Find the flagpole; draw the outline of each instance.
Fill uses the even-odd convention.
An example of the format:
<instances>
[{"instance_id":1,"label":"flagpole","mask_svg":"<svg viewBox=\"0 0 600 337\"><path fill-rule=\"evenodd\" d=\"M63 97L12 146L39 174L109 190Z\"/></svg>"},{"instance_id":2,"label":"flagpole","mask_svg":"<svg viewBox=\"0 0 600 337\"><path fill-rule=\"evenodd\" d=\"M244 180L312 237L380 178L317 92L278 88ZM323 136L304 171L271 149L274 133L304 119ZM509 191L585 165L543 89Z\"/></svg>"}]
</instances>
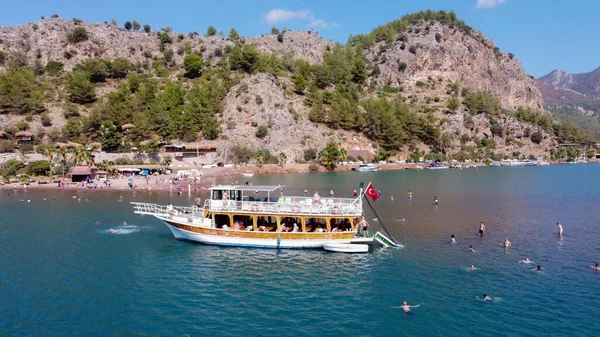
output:
<instances>
[{"instance_id":1,"label":"flagpole","mask_svg":"<svg viewBox=\"0 0 600 337\"><path fill-rule=\"evenodd\" d=\"M393 242L397 244L397 242L395 239L389 232L383 223L381 219L378 215L374 208L366 196L366 192L363 196L369 206L378 220L381 225L381 226L386 233L391 239Z\"/></svg>"}]
</instances>

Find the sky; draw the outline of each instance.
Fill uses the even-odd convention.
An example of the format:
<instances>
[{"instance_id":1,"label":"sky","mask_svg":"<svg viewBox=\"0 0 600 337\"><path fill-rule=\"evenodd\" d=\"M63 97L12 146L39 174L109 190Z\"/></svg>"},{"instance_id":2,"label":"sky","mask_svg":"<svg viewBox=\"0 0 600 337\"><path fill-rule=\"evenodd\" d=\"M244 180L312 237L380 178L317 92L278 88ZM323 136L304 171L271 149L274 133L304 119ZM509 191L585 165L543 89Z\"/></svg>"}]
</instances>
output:
<instances>
[{"instance_id":1,"label":"sky","mask_svg":"<svg viewBox=\"0 0 600 337\"><path fill-rule=\"evenodd\" d=\"M280 0L276 1L244 0L211 1L175 0L164 1L150 0L103 0L98 1L30 0L26 1L7 1L0 12L0 26L27 24L39 20L42 15L49 18L54 12L67 19L78 18L90 22L110 21L113 17L121 25L126 21L138 20L141 24L150 24L154 30L170 25L174 32L188 33L194 31L204 33L210 24L226 34L234 27L242 36L254 36L269 33L272 26L298 30L315 29L325 39L345 43L350 35L368 33L375 27L401 17L405 14L427 9L453 11L470 26L481 31L504 52L512 52L521 62L528 74L538 77L546 74L555 69L559 69L573 73L589 72L600 66L600 21L596 18L600 10L600 1L596 0L377 0L360 1L356 0Z\"/></svg>"}]
</instances>

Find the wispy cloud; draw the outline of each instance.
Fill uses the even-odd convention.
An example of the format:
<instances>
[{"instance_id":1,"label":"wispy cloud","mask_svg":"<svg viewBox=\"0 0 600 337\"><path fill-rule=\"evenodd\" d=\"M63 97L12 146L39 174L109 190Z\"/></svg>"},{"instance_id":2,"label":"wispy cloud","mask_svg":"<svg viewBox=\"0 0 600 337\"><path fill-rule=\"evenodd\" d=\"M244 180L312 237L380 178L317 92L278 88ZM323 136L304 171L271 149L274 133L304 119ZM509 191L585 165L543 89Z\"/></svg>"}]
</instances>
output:
<instances>
[{"instance_id":1,"label":"wispy cloud","mask_svg":"<svg viewBox=\"0 0 600 337\"><path fill-rule=\"evenodd\" d=\"M264 15L264 21L269 24L277 24L296 19L299 20L308 22L308 27L329 28L335 28L339 26L337 23L333 22L329 23L321 19L316 18L312 12L308 10L302 10L294 11L277 8L278 9L273 9Z\"/></svg>"},{"instance_id":2,"label":"wispy cloud","mask_svg":"<svg viewBox=\"0 0 600 337\"><path fill-rule=\"evenodd\" d=\"M506 2L506 0L477 0L476 8L492 8L497 6Z\"/></svg>"}]
</instances>

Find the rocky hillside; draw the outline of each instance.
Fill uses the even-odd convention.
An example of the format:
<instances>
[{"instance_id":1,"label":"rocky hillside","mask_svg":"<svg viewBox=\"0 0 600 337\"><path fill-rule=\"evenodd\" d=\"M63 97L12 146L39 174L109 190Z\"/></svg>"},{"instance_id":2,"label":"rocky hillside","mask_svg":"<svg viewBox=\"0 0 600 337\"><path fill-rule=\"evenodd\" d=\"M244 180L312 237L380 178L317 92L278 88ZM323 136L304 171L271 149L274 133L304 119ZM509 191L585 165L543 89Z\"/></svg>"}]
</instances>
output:
<instances>
[{"instance_id":1,"label":"rocky hillside","mask_svg":"<svg viewBox=\"0 0 600 337\"><path fill-rule=\"evenodd\" d=\"M0 28L0 117L3 129L9 137L21 129L35 132L36 143L73 141L83 143L100 142L106 151L127 151L132 147L154 150L157 144L217 140L219 158L235 161L240 152L278 154L289 162L308 160L332 138L348 151L377 154L379 159L391 156L404 159L426 155L432 158L492 158L551 155L558 137L572 136L573 130L554 123L542 107L542 96L532 79L528 77L515 56L501 51L480 33L467 26L452 13L427 11L409 15L378 28L368 34L351 37L346 46L321 39L316 31L299 32L284 31L257 37L240 37L233 28L226 38L210 27L204 36L194 32L184 34L171 32L168 27L155 32L148 27L121 28L113 24L51 18L26 25ZM127 122L136 126L117 142L109 138Z\"/></svg>"},{"instance_id":2,"label":"rocky hillside","mask_svg":"<svg viewBox=\"0 0 600 337\"><path fill-rule=\"evenodd\" d=\"M550 111L559 118L579 125L600 135L600 68L587 73L573 74L560 70L554 70L548 74L537 79L537 83L543 96L545 108Z\"/></svg>"}]
</instances>

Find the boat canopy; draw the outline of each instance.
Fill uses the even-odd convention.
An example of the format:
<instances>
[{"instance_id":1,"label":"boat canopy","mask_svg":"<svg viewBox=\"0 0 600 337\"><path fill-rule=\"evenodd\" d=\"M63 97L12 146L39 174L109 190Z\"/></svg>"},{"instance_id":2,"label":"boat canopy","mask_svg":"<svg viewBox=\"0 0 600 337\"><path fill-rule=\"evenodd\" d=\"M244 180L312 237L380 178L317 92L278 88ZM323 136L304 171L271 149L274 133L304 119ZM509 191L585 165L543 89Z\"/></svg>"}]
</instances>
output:
<instances>
[{"instance_id":1,"label":"boat canopy","mask_svg":"<svg viewBox=\"0 0 600 337\"><path fill-rule=\"evenodd\" d=\"M264 192L272 192L285 187L286 186L280 185L224 185L219 185L210 188L211 191L215 190L238 191L250 191L255 192L253 191Z\"/></svg>"}]
</instances>

